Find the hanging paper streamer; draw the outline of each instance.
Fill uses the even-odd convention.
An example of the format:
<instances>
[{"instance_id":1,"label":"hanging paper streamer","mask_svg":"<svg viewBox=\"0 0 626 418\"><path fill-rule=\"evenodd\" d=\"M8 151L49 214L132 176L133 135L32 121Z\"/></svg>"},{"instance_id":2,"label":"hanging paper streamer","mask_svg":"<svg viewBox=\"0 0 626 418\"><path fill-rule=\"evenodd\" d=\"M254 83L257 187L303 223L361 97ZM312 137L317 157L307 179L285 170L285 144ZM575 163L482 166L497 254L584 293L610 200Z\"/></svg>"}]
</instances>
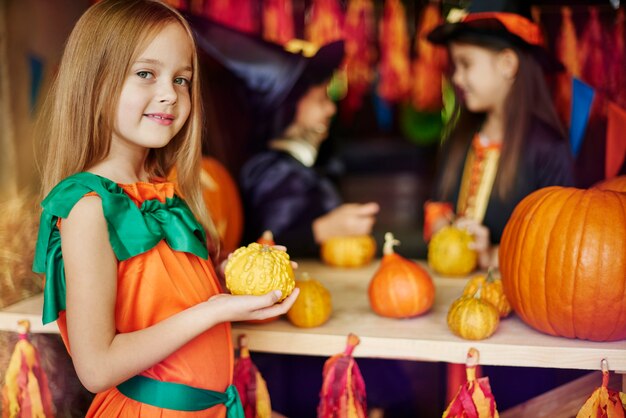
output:
<instances>
[{"instance_id":1,"label":"hanging paper streamer","mask_svg":"<svg viewBox=\"0 0 626 418\"><path fill-rule=\"evenodd\" d=\"M3 418L43 418L54 417L54 408L46 374L41 365L39 354L30 341L28 335L30 328L30 322L22 319L18 324L19 339L15 347L5 374L5 381L2 390L2 404Z\"/></svg>"},{"instance_id":2,"label":"hanging paper streamer","mask_svg":"<svg viewBox=\"0 0 626 418\"><path fill-rule=\"evenodd\" d=\"M337 0L313 0L307 19L307 23L305 29L305 36L307 40L320 46L343 38L344 14Z\"/></svg>"},{"instance_id":3,"label":"hanging paper streamer","mask_svg":"<svg viewBox=\"0 0 626 418\"><path fill-rule=\"evenodd\" d=\"M556 41L556 53L557 57L567 70L559 73L556 77L555 106L562 120L569 127L570 121L572 82L572 77L580 77L580 69L578 43L575 27L572 18L572 12L571 8L567 6L562 6L561 11L562 21L560 31Z\"/></svg>"},{"instance_id":4,"label":"hanging paper streamer","mask_svg":"<svg viewBox=\"0 0 626 418\"><path fill-rule=\"evenodd\" d=\"M191 8L193 13L206 16L210 19L243 32L255 34L259 34L259 2L252 0L192 0Z\"/></svg>"},{"instance_id":5,"label":"hanging paper streamer","mask_svg":"<svg viewBox=\"0 0 626 418\"><path fill-rule=\"evenodd\" d=\"M416 57L412 64L412 78L411 101L416 110L420 111L431 112L439 111L442 106L442 87L443 71L446 65L447 61L445 48L430 43L426 38L427 34L442 22L442 17L439 10L439 5L429 1L424 7L416 35L415 48Z\"/></svg>"},{"instance_id":6,"label":"hanging paper streamer","mask_svg":"<svg viewBox=\"0 0 626 418\"><path fill-rule=\"evenodd\" d=\"M606 142L605 178L609 179L617 175L624 162L626 155L626 110L625 110L610 102L608 105L608 120Z\"/></svg>"},{"instance_id":7,"label":"hanging paper streamer","mask_svg":"<svg viewBox=\"0 0 626 418\"><path fill-rule=\"evenodd\" d=\"M582 79L597 91L606 94L607 90L607 69L609 66L607 55L613 52L608 52L607 45L606 36L599 18L599 14L596 7L590 7L588 20L580 42L580 59L581 61ZM603 109L596 109L593 114L605 116Z\"/></svg>"},{"instance_id":8,"label":"hanging paper streamer","mask_svg":"<svg viewBox=\"0 0 626 418\"><path fill-rule=\"evenodd\" d=\"M263 35L266 40L282 45L294 38L294 30L293 9L291 0L264 0L263 7Z\"/></svg>"},{"instance_id":9,"label":"hanging paper streamer","mask_svg":"<svg viewBox=\"0 0 626 418\"><path fill-rule=\"evenodd\" d=\"M318 406L318 418L367 418L367 407L365 383L358 366L352 355L353 350L360 341L356 334L349 334L345 352L334 355L327 360L323 369L323 383L320 395L320 402Z\"/></svg>"},{"instance_id":10,"label":"hanging paper streamer","mask_svg":"<svg viewBox=\"0 0 626 418\"><path fill-rule=\"evenodd\" d=\"M251 360L249 351L247 345L247 338L244 334L239 337L239 357L234 365L233 378L233 383L237 389L243 406L245 418L271 418L271 403L265 380L262 377L255 364Z\"/></svg>"},{"instance_id":11,"label":"hanging paper streamer","mask_svg":"<svg viewBox=\"0 0 626 418\"><path fill-rule=\"evenodd\" d=\"M456 395L444 412L442 418L499 418L495 400L491 390L488 377L476 378L476 369L479 359L479 352L475 349L471 347L467 355L466 366L466 371L467 381L459 389Z\"/></svg>"},{"instance_id":12,"label":"hanging paper streamer","mask_svg":"<svg viewBox=\"0 0 626 418\"><path fill-rule=\"evenodd\" d=\"M346 119L351 119L355 112L361 107L363 99L369 88L374 77L373 65L376 58L375 50L373 46L374 32L374 8L371 0L349 0L344 29L346 55L344 60L346 67L348 83L348 92L342 103L343 110L342 114Z\"/></svg>"},{"instance_id":13,"label":"hanging paper streamer","mask_svg":"<svg viewBox=\"0 0 626 418\"><path fill-rule=\"evenodd\" d=\"M575 78L572 85L572 100L570 134L570 144L573 155L578 156L589 118L591 107L595 93L593 88L579 80Z\"/></svg>"},{"instance_id":14,"label":"hanging paper streamer","mask_svg":"<svg viewBox=\"0 0 626 418\"><path fill-rule=\"evenodd\" d=\"M624 418L626 411L626 394L614 390L608 389L609 377L608 365L605 359L601 360L602 378L602 385L594 391L579 411L576 418Z\"/></svg>"},{"instance_id":15,"label":"hanging paper streamer","mask_svg":"<svg viewBox=\"0 0 626 418\"><path fill-rule=\"evenodd\" d=\"M626 108L626 67L625 28L625 13L622 7L617 12L616 20L611 43L607 49L612 52L610 54L611 65L609 69L609 95L619 107Z\"/></svg>"},{"instance_id":16,"label":"hanging paper streamer","mask_svg":"<svg viewBox=\"0 0 626 418\"><path fill-rule=\"evenodd\" d=\"M380 34L379 38L381 55L379 63L379 72L378 95L385 101L392 103L404 100L409 95L410 84L409 41L405 10L400 0L385 0L383 17L380 23Z\"/></svg>"}]
</instances>

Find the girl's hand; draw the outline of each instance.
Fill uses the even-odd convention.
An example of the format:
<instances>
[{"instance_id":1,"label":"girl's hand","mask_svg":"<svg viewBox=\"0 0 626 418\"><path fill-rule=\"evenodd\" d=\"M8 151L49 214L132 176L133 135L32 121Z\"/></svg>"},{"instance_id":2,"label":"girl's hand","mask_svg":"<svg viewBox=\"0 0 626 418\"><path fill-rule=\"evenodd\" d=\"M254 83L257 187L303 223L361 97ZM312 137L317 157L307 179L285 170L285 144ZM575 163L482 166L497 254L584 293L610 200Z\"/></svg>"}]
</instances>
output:
<instances>
[{"instance_id":1,"label":"girl's hand","mask_svg":"<svg viewBox=\"0 0 626 418\"><path fill-rule=\"evenodd\" d=\"M457 218L453 224L458 228L467 230L474 238L474 242L472 243L470 248L474 250L478 253L478 264L481 269L485 269L493 266L493 251L491 250L489 229L485 226L470 218Z\"/></svg>"},{"instance_id":2,"label":"girl's hand","mask_svg":"<svg viewBox=\"0 0 626 418\"><path fill-rule=\"evenodd\" d=\"M344 204L315 220L312 225L315 241L320 244L331 238L341 236L345 236L366 235L370 234L376 219L376 215L380 209L378 204L374 202L363 204Z\"/></svg>"},{"instance_id":3,"label":"girl's hand","mask_svg":"<svg viewBox=\"0 0 626 418\"><path fill-rule=\"evenodd\" d=\"M212 309L217 313L217 322L228 322L254 320L260 320L284 314L289 310L297 298L299 292L299 288L295 288L291 294L281 302L277 303L281 296L281 290L276 290L260 296L244 295L220 294L213 296L205 303L210 304Z\"/></svg>"}]
</instances>

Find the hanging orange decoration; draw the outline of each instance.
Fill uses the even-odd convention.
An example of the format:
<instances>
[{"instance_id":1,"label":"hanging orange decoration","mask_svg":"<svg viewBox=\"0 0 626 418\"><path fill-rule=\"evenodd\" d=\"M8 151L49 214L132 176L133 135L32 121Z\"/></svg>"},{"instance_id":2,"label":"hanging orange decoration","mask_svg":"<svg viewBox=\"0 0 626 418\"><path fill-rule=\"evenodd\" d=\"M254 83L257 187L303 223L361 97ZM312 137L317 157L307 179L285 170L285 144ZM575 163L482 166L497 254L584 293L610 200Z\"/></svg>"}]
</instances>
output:
<instances>
[{"instance_id":1,"label":"hanging orange decoration","mask_svg":"<svg viewBox=\"0 0 626 418\"><path fill-rule=\"evenodd\" d=\"M253 0L191 0L191 6L192 12L199 15L203 15L210 19L243 32L257 34L259 33L259 10L260 2Z\"/></svg>"},{"instance_id":2,"label":"hanging orange decoration","mask_svg":"<svg viewBox=\"0 0 626 418\"><path fill-rule=\"evenodd\" d=\"M626 66L625 25L625 13L623 8L619 8L616 13L616 22L613 30L612 43L608 48L611 52L611 67L609 73L609 92L615 103L623 109L626 109Z\"/></svg>"},{"instance_id":3,"label":"hanging orange decoration","mask_svg":"<svg viewBox=\"0 0 626 418\"><path fill-rule=\"evenodd\" d=\"M400 0L386 0L384 7L383 17L380 23L379 38L381 55L379 65L379 77L378 92L380 97L384 100L391 103L401 101L408 97L410 86L409 40L404 6Z\"/></svg>"},{"instance_id":4,"label":"hanging orange decoration","mask_svg":"<svg viewBox=\"0 0 626 418\"><path fill-rule=\"evenodd\" d=\"M353 350L360 341L355 334L349 333L345 352L334 355L327 360L323 369L323 383L319 401L317 418L367 418L367 407L365 383L358 366L352 355Z\"/></svg>"},{"instance_id":5,"label":"hanging orange decoration","mask_svg":"<svg viewBox=\"0 0 626 418\"><path fill-rule=\"evenodd\" d=\"M431 31L443 21L438 4L430 2L424 6L416 35L415 48L416 57L412 63L412 76L411 99L414 108L420 111L432 112L440 110L443 106L442 95L442 88L443 72L447 63L447 58L445 48L430 43L426 38L427 34Z\"/></svg>"},{"instance_id":6,"label":"hanging orange decoration","mask_svg":"<svg viewBox=\"0 0 626 418\"><path fill-rule=\"evenodd\" d=\"M294 38L294 22L292 0L264 0L263 5L263 36L265 40L282 45Z\"/></svg>"},{"instance_id":7,"label":"hanging orange decoration","mask_svg":"<svg viewBox=\"0 0 626 418\"><path fill-rule=\"evenodd\" d=\"M241 400L244 412L245 418L271 418L271 402L268 390L265 381L254 363L252 362L247 344L247 337L244 335L240 335L238 340L239 346L239 357L235 363L233 373L233 383L237 389Z\"/></svg>"},{"instance_id":8,"label":"hanging orange decoration","mask_svg":"<svg viewBox=\"0 0 626 418\"><path fill-rule=\"evenodd\" d=\"M362 101L374 78L374 63L377 57L374 45L375 20L372 0L350 0L347 10L344 29L345 49L345 55L344 62L346 67L348 87L347 95L342 102L345 117L349 119L353 116L354 112L361 107Z\"/></svg>"},{"instance_id":9,"label":"hanging orange decoration","mask_svg":"<svg viewBox=\"0 0 626 418\"><path fill-rule=\"evenodd\" d=\"M556 55L567 71L560 72L556 77L555 105L561 119L569 127L571 112L572 77L580 78L580 68L578 42L576 31L572 17L572 9L568 6L562 6L561 11L562 21L560 31L556 41Z\"/></svg>"},{"instance_id":10,"label":"hanging orange decoration","mask_svg":"<svg viewBox=\"0 0 626 418\"><path fill-rule=\"evenodd\" d=\"M608 82L607 79L608 57L607 52L607 36L600 21L598 9L593 6L589 8L589 15L587 23L580 41L579 56L582 75L582 79L588 84L596 90L606 95ZM606 111L599 107L603 105L601 100L595 100L592 106L591 115L604 116Z\"/></svg>"},{"instance_id":11,"label":"hanging orange decoration","mask_svg":"<svg viewBox=\"0 0 626 418\"><path fill-rule=\"evenodd\" d=\"M476 378L476 369L479 362L479 353L475 348L470 348L466 361L466 368L467 382L460 387L457 393L443 414L442 418L499 418L495 400L491 390L488 377Z\"/></svg>"},{"instance_id":12,"label":"hanging orange decoration","mask_svg":"<svg viewBox=\"0 0 626 418\"><path fill-rule=\"evenodd\" d=\"M2 389L2 418L41 418L54 417L54 408L46 374L42 367L38 351L31 343L28 336L30 329L30 322L26 320L19 320L18 326L19 339L15 347L7 368Z\"/></svg>"},{"instance_id":13,"label":"hanging orange decoration","mask_svg":"<svg viewBox=\"0 0 626 418\"><path fill-rule=\"evenodd\" d=\"M312 4L307 16L307 21L305 29L305 38L309 41L319 46L324 45L343 38L344 14L337 0L313 0Z\"/></svg>"},{"instance_id":14,"label":"hanging orange decoration","mask_svg":"<svg viewBox=\"0 0 626 418\"><path fill-rule=\"evenodd\" d=\"M601 362L602 376L602 385L594 391L579 411L576 418L624 418L626 415L626 394L608 388L609 377L608 364L604 358Z\"/></svg>"}]
</instances>

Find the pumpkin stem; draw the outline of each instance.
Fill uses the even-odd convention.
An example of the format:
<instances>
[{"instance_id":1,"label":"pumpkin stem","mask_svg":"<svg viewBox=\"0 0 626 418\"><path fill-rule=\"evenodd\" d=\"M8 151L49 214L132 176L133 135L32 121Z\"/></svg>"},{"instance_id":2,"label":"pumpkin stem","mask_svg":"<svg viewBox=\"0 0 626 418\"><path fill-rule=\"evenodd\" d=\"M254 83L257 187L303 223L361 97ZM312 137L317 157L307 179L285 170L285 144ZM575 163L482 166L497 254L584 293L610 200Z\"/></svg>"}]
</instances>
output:
<instances>
[{"instance_id":1,"label":"pumpkin stem","mask_svg":"<svg viewBox=\"0 0 626 418\"><path fill-rule=\"evenodd\" d=\"M383 248L383 254L385 255L389 255L394 253L393 247L400 244L400 241L395 239L394 238L393 234L390 232L386 232L384 238L385 240Z\"/></svg>"},{"instance_id":2,"label":"pumpkin stem","mask_svg":"<svg viewBox=\"0 0 626 418\"><path fill-rule=\"evenodd\" d=\"M249 355L249 351L247 343L247 335L243 334L239 336L238 341L239 348L240 352L240 358L247 358L251 355Z\"/></svg>"},{"instance_id":3,"label":"pumpkin stem","mask_svg":"<svg viewBox=\"0 0 626 418\"><path fill-rule=\"evenodd\" d=\"M492 283L496 281L495 275L495 270L497 270L497 268L490 266L487 271L487 275L486 280L487 283Z\"/></svg>"}]
</instances>

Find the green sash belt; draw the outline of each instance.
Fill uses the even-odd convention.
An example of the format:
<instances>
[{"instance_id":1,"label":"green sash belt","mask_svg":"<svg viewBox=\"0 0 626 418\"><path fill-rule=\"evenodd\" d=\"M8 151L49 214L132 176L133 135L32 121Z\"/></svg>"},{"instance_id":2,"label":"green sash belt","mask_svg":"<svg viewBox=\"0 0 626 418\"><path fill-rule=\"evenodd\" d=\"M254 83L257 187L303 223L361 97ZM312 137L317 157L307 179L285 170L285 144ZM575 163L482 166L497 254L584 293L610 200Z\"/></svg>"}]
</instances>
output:
<instances>
[{"instance_id":1,"label":"green sash belt","mask_svg":"<svg viewBox=\"0 0 626 418\"><path fill-rule=\"evenodd\" d=\"M137 375L117 386L118 390L127 397L136 401L161 408L182 411L197 411L204 410L219 404L224 404L227 409L227 418L244 418L244 412L236 387L231 384L224 393L194 387L183 384L155 380L141 375Z\"/></svg>"}]
</instances>

